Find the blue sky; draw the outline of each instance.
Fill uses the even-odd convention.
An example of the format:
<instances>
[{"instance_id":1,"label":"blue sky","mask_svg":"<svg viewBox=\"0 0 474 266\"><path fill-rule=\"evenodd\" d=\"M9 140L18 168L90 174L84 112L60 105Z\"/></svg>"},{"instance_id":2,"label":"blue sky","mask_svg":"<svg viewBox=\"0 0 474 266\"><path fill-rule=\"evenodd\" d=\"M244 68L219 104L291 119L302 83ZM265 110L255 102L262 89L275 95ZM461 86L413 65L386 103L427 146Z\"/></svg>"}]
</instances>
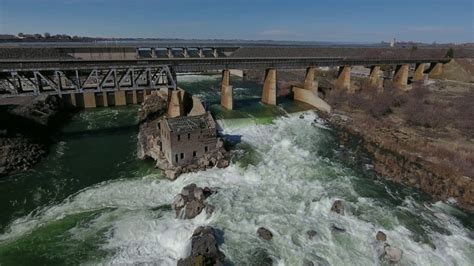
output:
<instances>
[{"instance_id":1,"label":"blue sky","mask_svg":"<svg viewBox=\"0 0 474 266\"><path fill-rule=\"evenodd\" d=\"M428 42L474 42L474 19L473 0L298 0L106 0L0 0L0 33L64 33L73 35L115 37L199 38L316 41L377 42L395 37L399 40L408 40Z\"/></svg>"}]
</instances>

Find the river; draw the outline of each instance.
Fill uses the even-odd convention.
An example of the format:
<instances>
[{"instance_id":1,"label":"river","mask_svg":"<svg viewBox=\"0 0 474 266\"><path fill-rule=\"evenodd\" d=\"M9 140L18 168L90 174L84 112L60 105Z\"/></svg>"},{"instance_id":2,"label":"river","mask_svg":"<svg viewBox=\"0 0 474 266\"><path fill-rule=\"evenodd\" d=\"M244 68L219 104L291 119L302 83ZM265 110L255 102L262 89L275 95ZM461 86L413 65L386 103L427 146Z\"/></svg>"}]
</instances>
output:
<instances>
[{"instance_id":1,"label":"river","mask_svg":"<svg viewBox=\"0 0 474 266\"><path fill-rule=\"evenodd\" d=\"M217 118L225 137L237 143L235 156L227 169L212 169L202 172L183 175L173 182L164 179L162 172L153 168L153 162L136 160L137 124L137 106L92 109L79 112L55 136L55 143L47 157L31 170L0 179L0 265L53 265L154 263L160 265L175 265L178 259L187 256L193 230L200 225L212 225L222 233L221 249L234 265L260 265L267 253L277 265L301 265L305 259L323 265L379 265L375 235L379 229L386 233L390 244L403 250L402 265L474 265L473 216L444 203L427 204L429 198L417 191L376 177L371 169L370 160L356 144L346 147L339 145L332 130L304 105L284 100L276 108L259 104L260 85L233 77L236 111L224 111L219 106L219 75L181 75L179 80L182 87L200 96ZM182 187L191 183L219 188L219 192L207 200L218 208L209 219L204 213L192 220L177 220L169 205ZM331 206L335 199L343 199L347 206L346 215L342 216L331 212ZM274 238L268 242L259 239L255 231L263 225L274 233ZM309 229L317 232L316 239L308 240L306 233ZM330 230L334 224L345 229L344 234Z\"/></svg>"}]
</instances>

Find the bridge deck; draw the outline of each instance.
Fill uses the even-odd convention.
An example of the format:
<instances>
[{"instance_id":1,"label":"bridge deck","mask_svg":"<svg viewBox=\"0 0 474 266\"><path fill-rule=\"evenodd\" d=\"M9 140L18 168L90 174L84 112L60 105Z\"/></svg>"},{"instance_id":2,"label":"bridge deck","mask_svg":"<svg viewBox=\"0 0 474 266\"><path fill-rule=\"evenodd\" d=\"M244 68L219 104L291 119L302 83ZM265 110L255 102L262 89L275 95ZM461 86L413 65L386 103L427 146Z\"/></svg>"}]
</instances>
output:
<instances>
[{"instance_id":1,"label":"bridge deck","mask_svg":"<svg viewBox=\"0 0 474 266\"><path fill-rule=\"evenodd\" d=\"M64 59L0 60L0 72L25 71L41 71L95 69L125 68L134 67L156 67L162 65L167 65L173 67L175 71L197 71L227 69L240 69L273 68L300 69L312 66L317 66L372 65L393 65L423 63L440 62L446 63L450 59L441 58L401 59L356 59L336 57L317 58L307 57L258 57L250 58L226 57L224 58L159 58L137 59L109 60L92 60Z\"/></svg>"}]
</instances>

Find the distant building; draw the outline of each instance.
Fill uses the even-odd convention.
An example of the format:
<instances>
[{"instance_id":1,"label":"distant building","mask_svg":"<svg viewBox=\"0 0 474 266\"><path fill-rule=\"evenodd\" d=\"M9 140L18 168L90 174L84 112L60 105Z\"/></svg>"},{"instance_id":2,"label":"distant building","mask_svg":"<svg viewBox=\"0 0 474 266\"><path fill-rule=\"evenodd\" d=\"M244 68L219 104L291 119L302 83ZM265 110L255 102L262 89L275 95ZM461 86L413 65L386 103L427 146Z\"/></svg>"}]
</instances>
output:
<instances>
[{"instance_id":1,"label":"distant building","mask_svg":"<svg viewBox=\"0 0 474 266\"><path fill-rule=\"evenodd\" d=\"M161 136L161 151L169 163L174 166L183 166L199 158L208 153L214 152L217 148L217 132L216 123L209 112L205 114L197 116L183 116L172 118L163 118L158 125Z\"/></svg>"},{"instance_id":2,"label":"distant building","mask_svg":"<svg viewBox=\"0 0 474 266\"><path fill-rule=\"evenodd\" d=\"M390 47L395 47L396 43L396 39L394 38L393 38L390 43Z\"/></svg>"}]
</instances>

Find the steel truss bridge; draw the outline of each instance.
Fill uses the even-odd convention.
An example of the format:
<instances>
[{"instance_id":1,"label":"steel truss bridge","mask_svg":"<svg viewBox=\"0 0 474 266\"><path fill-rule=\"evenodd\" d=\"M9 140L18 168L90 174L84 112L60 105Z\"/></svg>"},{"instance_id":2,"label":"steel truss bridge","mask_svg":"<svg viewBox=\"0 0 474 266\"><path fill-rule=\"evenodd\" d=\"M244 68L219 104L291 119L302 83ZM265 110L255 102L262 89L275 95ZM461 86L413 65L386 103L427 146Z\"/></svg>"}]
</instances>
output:
<instances>
[{"instance_id":1,"label":"steel truss bridge","mask_svg":"<svg viewBox=\"0 0 474 266\"><path fill-rule=\"evenodd\" d=\"M386 65L394 65L448 62L447 58L401 59L348 59L344 57L257 57L249 58L224 57L220 58L161 58L106 60L58 59L30 60L0 59L0 98L46 94L52 94L56 95L89 92L102 92L106 91L151 89L164 88L177 89L176 72L198 72L211 70L234 69L266 69L270 68L285 69L303 69L308 67L331 66L348 66L361 65L365 66Z\"/></svg>"}]
</instances>

